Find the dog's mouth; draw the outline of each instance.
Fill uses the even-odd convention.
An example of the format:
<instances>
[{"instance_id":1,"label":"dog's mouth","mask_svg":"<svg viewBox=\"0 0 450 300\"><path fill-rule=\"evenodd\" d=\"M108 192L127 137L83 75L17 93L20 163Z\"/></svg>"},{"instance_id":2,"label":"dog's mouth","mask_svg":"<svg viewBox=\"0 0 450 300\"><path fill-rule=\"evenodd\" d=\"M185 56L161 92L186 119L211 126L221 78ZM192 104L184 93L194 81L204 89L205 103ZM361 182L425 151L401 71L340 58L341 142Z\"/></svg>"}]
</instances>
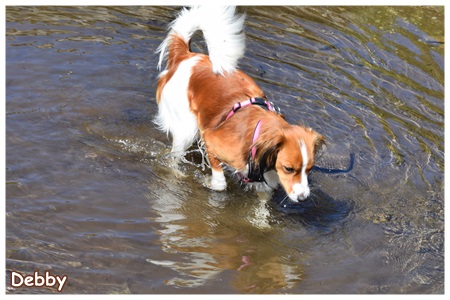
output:
<instances>
[{"instance_id":1,"label":"dog's mouth","mask_svg":"<svg viewBox=\"0 0 450 300\"><path fill-rule=\"evenodd\" d=\"M291 193L288 194L288 197L294 202L302 202L306 200L309 197L310 193L310 189L307 182L303 181L303 182L296 184L293 185Z\"/></svg>"},{"instance_id":2,"label":"dog's mouth","mask_svg":"<svg viewBox=\"0 0 450 300\"><path fill-rule=\"evenodd\" d=\"M287 194L283 199L283 200L277 205L286 207L289 202L299 203L300 202L304 202L308 200L309 196L310 195L301 195Z\"/></svg>"},{"instance_id":3,"label":"dog's mouth","mask_svg":"<svg viewBox=\"0 0 450 300\"><path fill-rule=\"evenodd\" d=\"M291 194L287 196L290 201L298 203L296 202L303 202L307 200L309 196L309 194L307 195L303 194L297 195L293 195Z\"/></svg>"}]
</instances>

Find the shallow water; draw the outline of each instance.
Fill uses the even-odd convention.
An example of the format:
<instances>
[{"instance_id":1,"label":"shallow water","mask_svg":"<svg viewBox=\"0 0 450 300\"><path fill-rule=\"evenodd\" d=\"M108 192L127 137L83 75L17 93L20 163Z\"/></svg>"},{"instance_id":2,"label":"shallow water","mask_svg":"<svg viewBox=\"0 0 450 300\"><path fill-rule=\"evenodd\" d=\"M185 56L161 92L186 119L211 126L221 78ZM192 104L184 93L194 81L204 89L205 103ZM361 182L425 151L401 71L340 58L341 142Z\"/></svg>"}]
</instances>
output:
<instances>
[{"instance_id":1,"label":"shallow water","mask_svg":"<svg viewBox=\"0 0 450 300\"><path fill-rule=\"evenodd\" d=\"M52 288L14 288L9 285L12 270L31 275L34 270L69 276L64 293L444 293L444 7L245 7L247 52L239 67L253 77L270 99L279 105L289 122L307 124L327 137L327 149L317 162L320 167L346 169L354 155L354 166L349 172L330 174L316 171L311 174L312 197L304 203L277 205L285 196L278 190L267 204L259 200L260 196L232 181L225 193L212 192L201 186L209 171L194 165L201 163L201 156L194 152L185 158L193 163L182 164L186 178L175 178L165 158L171 142L151 123L157 109L155 101L157 47L165 36L165 28L176 14L176 7L6 7L6 289L8 293L54 293ZM197 38L193 48L204 49L202 42Z\"/></svg>"}]
</instances>

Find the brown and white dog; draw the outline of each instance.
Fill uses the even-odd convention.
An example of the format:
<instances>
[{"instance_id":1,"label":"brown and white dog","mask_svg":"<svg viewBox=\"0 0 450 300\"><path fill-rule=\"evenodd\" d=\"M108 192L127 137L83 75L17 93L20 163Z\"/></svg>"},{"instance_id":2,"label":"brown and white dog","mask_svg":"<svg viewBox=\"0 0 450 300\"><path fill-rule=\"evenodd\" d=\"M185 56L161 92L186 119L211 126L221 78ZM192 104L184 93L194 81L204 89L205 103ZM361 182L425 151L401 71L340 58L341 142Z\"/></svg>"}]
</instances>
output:
<instances>
[{"instance_id":1,"label":"brown and white dog","mask_svg":"<svg viewBox=\"0 0 450 300\"><path fill-rule=\"evenodd\" d=\"M160 53L159 70L165 60L168 66L160 73L156 96L159 111L154 121L160 129L172 135L172 153L179 158L200 135L205 144L213 175L207 186L216 191L225 190L227 185L223 170L224 165L234 169L244 181L261 181L272 189L280 183L292 201L304 201L310 194L307 175L313 166L315 154L324 142L324 137L311 129L287 123L282 115L275 110L262 91L251 78L236 68L238 59L243 56L245 47L243 28L245 16L236 16L234 7L205 6L183 9L175 20L171 23L168 35L158 49ZM208 49L208 55L191 52L189 44L192 36L198 30L202 30Z\"/></svg>"}]
</instances>

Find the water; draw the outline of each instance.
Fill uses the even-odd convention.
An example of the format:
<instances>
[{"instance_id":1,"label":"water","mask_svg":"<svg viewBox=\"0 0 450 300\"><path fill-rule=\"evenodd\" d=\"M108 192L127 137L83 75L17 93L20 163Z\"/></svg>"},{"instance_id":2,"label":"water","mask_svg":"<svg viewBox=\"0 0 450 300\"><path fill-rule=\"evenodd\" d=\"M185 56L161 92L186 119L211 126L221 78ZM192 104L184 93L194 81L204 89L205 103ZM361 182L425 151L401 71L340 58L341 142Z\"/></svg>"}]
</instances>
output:
<instances>
[{"instance_id":1,"label":"water","mask_svg":"<svg viewBox=\"0 0 450 300\"><path fill-rule=\"evenodd\" d=\"M209 171L194 165L201 163L201 156L194 152L185 157L194 164L184 163L185 178L174 178L165 158L171 142L151 123L157 109L155 98L157 56L155 50L166 34L165 28L176 14L177 7L6 7L6 293L55 293L53 288L14 288L9 285L12 270L31 275L36 270L69 276L64 293L444 293L444 7L245 7L247 52L239 67L254 78L270 99L280 106L289 122L307 124L327 137L327 149L316 163L322 167L346 169L354 155L354 165L350 172L331 174L316 171L311 174L312 197L305 203L277 205L285 196L278 190L268 203L261 202L259 194L241 188L237 182L231 182L226 192L212 192L201 186ZM204 49L198 36L193 44L194 49Z\"/></svg>"}]
</instances>

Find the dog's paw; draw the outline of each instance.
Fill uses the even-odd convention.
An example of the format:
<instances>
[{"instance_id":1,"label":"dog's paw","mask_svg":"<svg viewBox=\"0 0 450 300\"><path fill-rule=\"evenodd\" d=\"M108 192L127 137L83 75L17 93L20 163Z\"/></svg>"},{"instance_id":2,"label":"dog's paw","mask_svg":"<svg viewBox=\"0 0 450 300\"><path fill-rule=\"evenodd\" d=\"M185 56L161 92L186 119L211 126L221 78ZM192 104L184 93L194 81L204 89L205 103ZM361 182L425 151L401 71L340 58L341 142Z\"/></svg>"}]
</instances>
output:
<instances>
[{"instance_id":1,"label":"dog's paw","mask_svg":"<svg viewBox=\"0 0 450 300\"><path fill-rule=\"evenodd\" d=\"M203 184L205 187L215 191L224 191L227 187L227 183L225 179L220 178L208 177L210 178L206 178L205 183Z\"/></svg>"}]
</instances>

